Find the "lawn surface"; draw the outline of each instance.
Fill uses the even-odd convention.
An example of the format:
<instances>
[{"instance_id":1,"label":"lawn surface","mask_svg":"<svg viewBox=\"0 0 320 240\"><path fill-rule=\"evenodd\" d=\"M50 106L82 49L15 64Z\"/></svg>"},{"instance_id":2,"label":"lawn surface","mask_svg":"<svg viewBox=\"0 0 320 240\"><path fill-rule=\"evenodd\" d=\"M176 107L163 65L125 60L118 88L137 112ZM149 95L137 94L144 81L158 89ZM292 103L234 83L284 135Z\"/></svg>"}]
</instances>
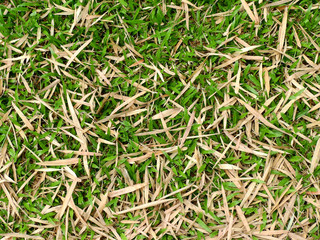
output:
<instances>
[{"instance_id":1,"label":"lawn surface","mask_svg":"<svg viewBox=\"0 0 320 240\"><path fill-rule=\"evenodd\" d=\"M254 1L248 0L182 1L148 0L137 1L59 0L1 0L0 7L0 236L4 239L238 239L320 239L320 166L320 76L320 3L309 0Z\"/></svg>"}]
</instances>

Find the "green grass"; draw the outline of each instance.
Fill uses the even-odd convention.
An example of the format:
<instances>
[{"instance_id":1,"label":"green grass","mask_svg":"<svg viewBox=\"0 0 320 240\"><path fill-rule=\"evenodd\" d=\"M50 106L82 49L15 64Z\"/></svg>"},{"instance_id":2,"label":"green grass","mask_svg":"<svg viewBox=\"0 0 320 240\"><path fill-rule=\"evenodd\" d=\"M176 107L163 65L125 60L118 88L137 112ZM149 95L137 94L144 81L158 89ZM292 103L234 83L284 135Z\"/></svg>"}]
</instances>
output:
<instances>
[{"instance_id":1,"label":"green grass","mask_svg":"<svg viewBox=\"0 0 320 240\"><path fill-rule=\"evenodd\" d=\"M192 1L195 6L179 1L129 1L63 0L33 1L11 0L0 3L0 235L16 238L99 239L212 239L297 239L320 239L319 220L319 154L320 148L319 125L320 108L315 107L319 102L320 80L319 76L320 14L318 1L305 0L293 1L265 8L271 1L247 1L253 14L259 16L259 25L255 25L240 0L220 1ZM285 7L289 7L283 46L279 46L279 33L285 17ZM66 159L79 163L59 165L53 161ZM125 192L115 198L108 194L121 189ZM241 54L245 55L227 65L228 59L234 59ZM130 208L139 206L143 208L123 213ZM258 46L248 50L247 46Z\"/></svg>"}]
</instances>

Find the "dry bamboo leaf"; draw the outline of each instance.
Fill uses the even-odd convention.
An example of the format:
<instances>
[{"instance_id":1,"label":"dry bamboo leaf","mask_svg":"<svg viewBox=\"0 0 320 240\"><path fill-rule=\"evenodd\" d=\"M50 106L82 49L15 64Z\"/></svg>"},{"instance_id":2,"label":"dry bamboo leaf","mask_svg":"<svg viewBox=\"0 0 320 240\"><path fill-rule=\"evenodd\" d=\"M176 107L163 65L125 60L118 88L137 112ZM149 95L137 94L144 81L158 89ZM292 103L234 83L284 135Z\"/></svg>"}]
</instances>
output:
<instances>
[{"instance_id":1,"label":"dry bamboo leaf","mask_svg":"<svg viewBox=\"0 0 320 240\"><path fill-rule=\"evenodd\" d=\"M281 132L285 134L289 135L291 134L289 134L275 126L265 119L261 113L254 109L248 104L243 101L244 100L238 99L238 101L248 109L248 111L261 121L263 123L267 126Z\"/></svg>"},{"instance_id":2,"label":"dry bamboo leaf","mask_svg":"<svg viewBox=\"0 0 320 240\"><path fill-rule=\"evenodd\" d=\"M9 109L2 117L0 121L0 126L1 128L2 124L8 120L8 117L11 111L11 109Z\"/></svg>"},{"instance_id":3,"label":"dry bamboo leaf","mask_svg":"<svg viewBox=\"0 0 320 240\"><path fill-rule=\"evenodd\" d=\"M265 87L267 94L268 98L269 97L270 91L270 79L268 71L267 67L266 69L265 67L264 72Z\"/></svg>"},{"instance_id":4,"label":"dry bamboo leaf","mask_svg":"<svg viewBox=\"0 0 320 240\"><path fill-rule=\"evenodd\" d=\"M165 82L165 81L161 72L153 63L151 63L153 67L153 69L157 72L155 73L159 75L161 80L163 81L161 82ZM156 75L155 78L156 80Z\"/></svg>"},{"instance_id":5,"label":"dry bamboo leaf","mask_svg":"<svg viewBox=\"0 0 320 240\"><path fill-rule=\"evenodd\" d=\"M98 143L103 143L109 145L117 145L114 143L101 138L98 138Z\"/></svg>"},{"instance_id":6,"label":"dry bamboo leaf","mask_svg":"<svg viewBox=\"0 0 320 240\"><path fill-rule=\"evenodd\" d=\"M266 236L279 235L286 234L286 235L290 232L287 230L268 230L264 231L253 231L252 234L258 236Z\"/></svg>"},{"instance_id":7,"label":"dry bamboo leaf","mask_svg":"<svg viewBox=\"0 0 320 240\"><path fill-rule=\"evenodd\" d=\"M27 59L31 58L30 57L29 55L24 54L23 56L12 58L8 58L1 60L0 61L0 62L5 63L9 65L10 64L14 61L19 61Z\"/></svg>"},{"instance_id":8,"label":"dry bamboo leaf","mask_svg":"<svg viewBox=\"0 0 320 240\"><path fill-rule=\"evenodd\" d=\"M147 92L143 91L139 93L138 93L132 97L129 98L113 110L111 114L110 114L111 116L117 112L122 108L135 100L139 97L143 96L143 95Z\"/></svg>"},{"instance_id":9,"label":"dry bamboo leaf","mask_svg":"<svg viewBox=\"0 0 320 240\"><path fill-rule=\"evenodd\" d=\"M9 207L10 205L13 211L13 215L15 215L19 217L20 219L20 216L18 210L19 208L20 210L20 207L18 203L17 203L15 199L9 191L8 191L6 183L0 183L0 185L2 188L6 196L7 201L8 199Z\"/></svg>"},{"instance_id":10,"label":"dry bamboo leaf","mask_svg":"<svg viewBox=\"0 0 320 240\"><path fill-rule=\"evenodd\" d=\"M256 25L259 24L259 20L258 16L255 16L251 10L249 6L245 0L241 0L241 2L245 10L253 22L255 22Z\"/></svg>"},{"instance_id":11,"label":"dry bamboo leaf","mask_svg":"<svg viewBox=\"0 0 320 240\"><path fill-rule=\"evenodd\" d=\"M207 56L203 62L201 62L201 63L192 74L189 79L189 80L192 84L199 75L204 68L204 66L208 58Z\"/></svg>"},{"instance_id":12,"label":"dry bamboo leaf","mask_svg":"<svg viewBox=\"0 0 320 240\"><path fill-rule=\"evenodd\" d=\"M198 7L194 4L191 2L187 0L182 0L182 2L187 4L191 6L197 10L202 10L200 9L204 6Z\"/></svg>"},{"instance_id":13,"label":"dry bamboo leaf","mask_svg":"<svg viewBox=\"0 0 320 240\"><path fill-rule=\"evenodd\" d=\"M240 83L241 73L241 63L239 63L239 66L236 78L235 93L238 94L239 94Z\"/></svg>"},{"instance_id":14,"label":"dry bamboo leaf","mask_svg":"<svg viewBox=\"0 0 320 240\"><path fill-rule=\"evenodd\" d=\"M20 109L16 106L14 102L12 102L12 105L15 110L25 124L31 131L34 131L34 128L30 122L25 116Z\"/></svg>"},{"instance_id":15,"label":"dry bamboo leaf","mask_svg":"<svg viewBox=\"0 0 320 240\"><path fill-rule=\"evenodd\" d=\"M234 165L228 164L219 164L219 168L221 169L228 170L243 170L239 167Z\"/></svg>"},{"instance_id":16,"label":"dry bamboo leaf","mask_svg":"<svg viewBox=\"0 0 320 240\"><path fill-rule=\"evenodd\" d=\"M153 92L149 89L136 82L132 82L132 80L128 79L127 78L125 74L124 74L110 62L109 63L110 67L121 77L123 77L127 82L140 89L147 92L151 92L151 93Z\"/></svg>"},{"instance_id":17,"label":"dry bamboo leaf","mask_svg":"<svg viewBox=\"0 0 320 240\"><path fill-rule=\"evenodd\" d=\"M139 210L147 208L152 207L173 201L175 201L175 199L162 199L164 200L159 200L145 204L143 204L139 206L133 207L126 210L120 211L115 213L115 215L119 215L124 214L129 212L133 212Z\"/></svg>"},{"instance_id":18,"label":"dry bamboo leaf","mask_svg":"<svg viewBox=\"0 0 320 240\"><path fill-rule=\"evenodd\" d=\"M188 4L187 3L183 3L185 13L186 27L188 31L189 29L189 13Z\"/></svg>"},{"instance_id":19,"label":"dry bamboo leaf","mask_svg":"<svg viewBox=\"0 0 320 240\"><path fill-rule=\"evenodd\" d=\"M28 93L32 93L31 89L28 83L22 75L20 75L21 78L24 85L25 86ZM0 90L0 95L2 91L1 90L1 89ZM1 82L0 83L0 88L1 88Z\"/></svg>"},{"instance_id":20,"label":"dry bamboo leaf","mask_svg":"<svg viewBox=\"0 0 320 240\"><path fill-rule=\"evenodd\" d=\"M65 69L68 68L69 65L74 61L77 56L84 48L90 44L93 39L92 38L90 39L83 44L74 54L72 54L71 58L69 60L66 65Z\"/></svg>"},{"instance_id":21,"label":"dry bamboo leaf","mask_svg":"<svg viewBox=\"0 0 320 240\"><path fill-rule=\"evenodd\" d=\"M101 153L91 152L76 151L70 150L57 150L60 152L67 154L73 153L77 155L81 155L92 156L102 156L102 154Z\"/></svg>"},{"instance_id":22,"label":"dry bamboo leaf","mask_svg":"<svg viewBox=\"0 0 320 240\"><path fill-rule=\"evenodd\" d=\"M277 115L278 120L281 120L279 119L283 116L280 115L286 113L289 109L294 103L296 101L301 98L300 96L298 97L294 99L293 99L287 103Z\"/></svg>"},{"instance_id":23,"label":"dry bamboo leaf","mask_svg":"<svg viewBox=\"0 0 320 240\"><path fill-rule=\"evenodd\" d=\"M289 232L288 235L292 240L305 240L306 238L299 235L298 234Z\"/></svg>"},{"instance_id":24,"label":"dry bamboo leaf","mask_svg":"<svg viewBox=\"0 0 320 240\"><path fill-rule=\"evenodd\" d=\"M43 92L47 91L47 90L52 88L57 85L60 81L60 79L58 79L56 80L44 88L38 91L38 94L41 94Z\"/></svg>"},{"instance_id":25,"label":"dry bamboo leaf","mask_svg":"<svg viewBox=\"0 0 320 240\"><path fill-rule=\"evenodd\" d=\"M144 62L144 59L140 59L142 60L139 60L129 66L129 68L134 67L138 65L139 65Z\"/></svg>"},{"instance_id":26,"label":"dry bamboo leaf","mask_svg":"<svg viewBox=\"0 0 320 240\"><path fill-rule=\"evenodd\" d=\"M136 163L140 163L147 160L148 159L152 156L152 153L149 153L145 154L145 155L133 158L129 158L128 161L130 164Z\"/></svg>"},{"instance_id":27,"label":"dry bamboo leaf","mask_svg":"<svg viewBox=\"0 0 320 240\"><path fill-rule=\"evenodd\" d=\"M309 111L310 112L314 111L320 108L320 101L319 103L312 107ZM0 126L1 126L1 125L0 124Z\"/></svg>"},{"instance_id":28,"label":"dry bamboo leaf","mask_svg":"<svg viewBox=\"0 0 320 240\"><path fill-rule=\"evenodd\" d=\"M222 64L216 67L215 68L215 69L219 69L224 68L230 65L243 57L243 55L239 55L239 56L234 57Z\"/></svg>"},{"instance_id":29,"label":"dry bamboo leaf","mask_svg":"<svg viewBox=\"0 0 320 240\"><path fill-rule=\"evenodd\" d=\"M175 108L171 109L165 110L153 116L152 119L155 120L168 117L174 115L172 114L176 114L182 111L182 109L178 108Z\"/></svg>"},{"instance_id":30,"label":"dry bamboo leaf","mask_svg":"<svg viewBox=\"0 0 320 240\"><path fill-rule=\"evenodd\" d=\"M189 79L189 84L186 84L184 88L174 100L175 101L181 97L190 87L191 85L199 75L201 72L208 57L197 67L197 68L192 74Z\"/></svg>"},{"instance_id":31,"label":"dry bamboo leaf","mask_svg":"<svg viewBox=\"0 0 320 240\"><path fill-rule=\"evenodd\" d=\"M72 119L79 139L81 139L81 148L83 151L87 151L87 140L83 134L83 130L82 129L76 113L74 109L70 99L69 94L67 94L67 99L69 110L71 114ZM86 173L90 176L90 172L87 159L86 156L83 156L83 162Z\"/></svg>"},{"instance_id":32,"label":"dry bamboo leaf","mask_svg":"<svg viewBox=\"0 0 320 240\"><path fill-rule=\"evenodd\" d=\"M187 127L185 131L183 136L179 145L180 148L182 148L185 141L190 131L194 121L195 117L195 112L193 111L188 122Z\"/></svg>"},{"instance_id":33,"label":"dry bamboo leaf","mask_svg":"<svg viewBox=\"0 0 320 240\"><path fill-rule=\"evenodd\" d=\"M79 162L79 158L68 158L70 159L65 159L50 161L48 161L37 163L37 165L44 166L57 166L68 165L77 164Z\"/></svg>"},{"instance_id":34,"label":"dry bamboo leaf","mask_svg":"<svg viewBox=\"0 0 320 240\"><path fill-rule=\"evenodd\" d=\"M301 48L302 47L301 42L298 35L294 26L291 27L293 27L294 35L296 42L298 47Z\"/></svg>"},{"instance_id":35,"label":"dry bamboo leaf","mask_svg":"<svg viewBox=\"0 0 320 240\"><path fill-rule=\"evenodd\" d=\"M263 90L264 89L263 78L263 74L262 70L263 70L262 64L260 64L259 69L259 76L261 88Z\"/></svg>"},{"instance_id":36,"label":"dry bamboo leaf","mask_svg":"<svg viewBox=\"0 0 320 240\"><path fill-rule=\"evenodd\" d=\"M310 173L312 174L317 166L318 166L320 158L320 138L319 138L316 145L313 155L311 162L310 169Z\"/></svg>"},{"instance_id":37,"label":"dry bamboo leaf","mask_svg":"<svg viewBox=\"0 0 320 240\"><path fill-rule=\"evenodd\" d=\"M56 216L59 219L61 219L65 213L65 211L68 205L70 200L72 197L73 192L75 189L77 182L78 181L73 181L67 192L67 194L63 202L63 204L58 212Z\"/></svg>"},{"instance_id":38,"label":"dry bamboo leaf","mask_svg":"<svg viewBox=\"0 0 320 240\"><path fill-rule=\"evenodd\" d=\"M239 43L245 47L252 47L250 45L243 40L238 37L235 37L235 40Z\"/></svg>"},{"instance_id":39,"label":"dry bamboo leaf","mask_svg":"<svg viewBox=\"0 0 320 240\"><path fill-rule=\"evenodd\" d=\"M103 119L98 121L97 123L103 123L115 118L124 117L126 117L139 114L143 112L148 111L148 109L138 109L134 110L130 110L122 112L117 114L113 114Z\"/></svg>"},{"instance_id":40,"label":"dry bamboo leaf","mask_svg":"<svg viewBox=\"0 0 320 240\"><path fill-rule=\"evenodd\" d=\"M312 44L316 49L319 53L320 51L320 47L318 45L312 38L305 30L299 23L299 25L300 27L303 32L309 39Z\"/></svg>"},{"instance_id":41,"label":"dry bamboo leaf","mask_svg":"<svg viewBox=\"0 0 320 240\"><path fill-rule=\"evenodd\" d=\"M106 74L104 74L98 69L96 69L96 73L97 72L100 79L105 81L108 85L112 87L111 83L107 78L105 75Z\"/></svg>"},{"instance_id":42,"label":"dry bamboo leaf","mask_svg":"<svg viewBox=\"0 0 320 240\"><path fill-rule=\"evenodd\" d=\"M1 236L5 237L1 239L4 239L2 240L9 239L18 238L31 239L40 240L44 240L45 238L38 236L34 235L30 235L19 233L0 233L0 237Z\"/></svg>"},{"instance_id":43,"label":"dry bamboo leaf","mask_svg":"<svg viewBox=\"0 0 320 240\"><path fill-rule=\"evenodd\" d=\"M255 49L261 46L262 45L252 45L254 46L250 46L240 49L240 52L243 53L254 50Z\"/></svg>"},{"instance_id":44,"label":"dry bamboo leaf","mask_svg":"<svg viewBox=\"0 0 320 240\"><path fill-rule=\"evenodd\" d=\"M72 13L73 15L74 11L75 10L67 8L63 6L57 5L59 4L54 3L55 7L63 11Z\"/></svg>"},{"instance_id":45,"label":"dry bamboo leaf","mask_svg":"<svg viewBox=\"0 0 320 240\"><path fill-rule=\"evenodd\" d=\"M250 229L251 230L248 222L241 208L239 208L241 207L237 205L236 208L237 213L243 224L243 225L248 233L249 231L250 233Z\"/></svg>"},{"instance_id":46,"label":"dry bamboo leaf","mask_svg":"<svg viewBox=\"0 0 320 240\"><path fill-rule=\"evenodd\" d=\"M144 57L138 52L134 49L135 48L129 45L130 44L125 43L125 46L136 55L141 58L143 59Z\"/></svg>"},{"instance_id":47,"label":"dry bamboo leaf","mask_svg":"<svg viewBox=\"0 0 320 240\"><path fill-rule=\"evenodd\" d=\"M133 192L142 188L148 185L145 183L139 183L141 184L136 184L132 186L127 187L122 189L116 190L109 193L108 196L111 198L123 195L129 193Z\"/></svg>"},{"instance_id":48,"label":"dry bamboo leaf","mask_svg":"<svg viewBox=\"0 0 320 240\"><path fill-rule=\"evenodd\" d=\"M183 41L182 37L178 42L174 48L171 52L171 57L173 57L176 53Z\"/></svg>"},{"instance_id":49,"label":"dry bamboo leaf","mask_svg":"<svg viewBox=\"0 0 320 240\"><path fill-rule=\"evenodd\" d=\"M266 8L278 6L292 1L293 0L281 0L279 1L274 2L270 3L269 3L263 6L263 8Z\"/></svg>"},{"instance_id":50,"label":"dry bamboo leaf","mask_svg":"<svg viewBox=\"0 0 320 240\"><path fill-rule=\"evenodd\" d=\"M3 81L3 80L4 79L0 78L0 94L1 96L4 90ZM0 72L1 70L2 66L1 68L0 66Z\"/></svg>"},{"instance_id":51,"label":"dry bamboo leaf","mask_svg":"<svg viewBox=\"0 0 320 240\"><path fill-rule=\"evenodd\" d=\"M141 136L152 135L162 133L167 131L171 131L169 130L173 131L178 129L173 129L173 127L168 127L170 128L165 128L157 130L150 131L148 132L144 132L136 133L135 136ZM180 130L186 129L184 128Z\"/></svg>"},{"instance_id":52,"label":"dry bamboo leaf","mask_svg":"<svg viewBox=\"0 0 320 240\"><path fill-rule=\"evenodd\" d=\"M288 9L286 6L283 16L283 18L281 26L279 30L279 43L278 50L281 51L283 50L284 44L286 33L287 23L288 13Z\"/></svg>"}]
</instances>

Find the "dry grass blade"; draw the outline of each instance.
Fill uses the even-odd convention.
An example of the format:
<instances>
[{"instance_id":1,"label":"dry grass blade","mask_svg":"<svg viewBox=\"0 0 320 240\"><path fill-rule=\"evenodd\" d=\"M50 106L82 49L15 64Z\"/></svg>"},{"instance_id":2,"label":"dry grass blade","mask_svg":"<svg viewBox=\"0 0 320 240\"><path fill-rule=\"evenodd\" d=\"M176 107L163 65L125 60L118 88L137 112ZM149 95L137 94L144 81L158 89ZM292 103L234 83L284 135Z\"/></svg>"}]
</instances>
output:
<instances>
[{"instance_id":1,"label":"dry grass blade","mask_svg":"<svg viewBox=\"0 0 320 240\"><path fill-rule=\"evenodd\" d=\"M2 124L8 120L8 117L11 111L11 109L9 110L4 114L0 120L0 128Z\"/></svg>"},{"instance_id":2,"label":"dry grass blade","mask_svg":"<svg viewBox=\"0 0 320 240\"><path fill-rule=\"evenodd\" d=\"M305 30L300 24L300 27L304 34L308 37L310 41L316 49L319 53L320 51L320 47L319 46L313 39Z\"/></svg>"},{"instance_id":3,"label":"dry grass blade","mask_svg":"<svg viewBox=\"0 0 320 240\"><path fill-rule=\"evenodd\" d=\"M148 184L144 183L140 183L142 184L136 184L132 186L127 187L122 189L116 190L109 193L108 196L111 198L123 195L129 193L133 192L142 188L146 186Z\"/></svg>"},{"instance_id":4,"label":"dry grass blade","mask_svg":"<svg viewBox=\"0 0 320 240\"><path fill-rule=\"evenodd\" d=\"M234 165L228 164L219 164L219 168L221 169L228 170L241 170L241 168Z\"/></svg>"},{"instance_id":5,"label":"dry grass blade","mask_svg":"<svg viewBox=\"0 0 320 240\"><path fill-rule=\"evenodd\" d=\"M173 108L175 109L171 109L165 110L153 116L152 119L155 120L168 117L174 115L172 114L176 114L182 111L181 110L180 108Z\"/></svg>"},{"instance_id":6,"label":"dry grass blade","mask_svg":"<svg viewBox=\"0 0 320 240\"><path fill-rule=\"evenodd\" d=\"M269 97L270 91L270 79L269 74L267 69L265 69L264 72L265 86L265 88L267 92L267 96Z\"/></svg>"},{"instance_id":7,"label":"dry grass blade","mask_svg":"<svg viewBox=\"0 0 320 240\"><path fill-rule=\"evenodd\" d=\"M65 211L68 205L77 184L77 181L73 181L67 192L66 196L61 207L56 216L59 219L61 219L65 213Z\"/></svg>"},{"instance_id":8,"label":"dry grass blade","mask_svg":"<svg viewBox=\"0 0 320 240\"><path fill-rule=\"evenodd\" d=\"M145 61L142 59L140 60L139 60L129 66L130 68L133 67L137 66L143 63Z\"/></svg>"},{"instance_id":9,"label":"dry grass blade","mask_svg":"<svg viewBox=\"0 0 320 240\"><path fill-rule=\"evenodd\" d=\"M77 51L73 54L72 55L67 63L65 67L66 70L70 64L74 61L77 56L84 48L90 44L93 39L92 38L90 39L83 44Z\"/></svg>"},{"instance_id":10,"label":"dry grass blade","mask_svg":"<svg viewBox=\"0 0 320 240\"><path fill-rule=\"evenodd\" d=\"M263 6L263 8L266 8L278 6L289 2L292 2L292 0L279 0L281 1L277 1L270 3L269 3Z\"/></svg>"},{"instance_id":11,"label":"dry grass blade","mask_svg":"<svg viewBox=\"0 0 320 240\"><path fill-rule=\"evenodd\" d=\"M107 78L100 70L96 69L96 71L98 74L100 78L101 79L105 81L109 86L112 86L110 82Z\"/></svg>"},{"instance_id":12,"label":"dry grass blade","mask_svg":"<svg viewBox=\"0 0 320 240\"><path fill-rule=\"evenodd\" d=\"M187 125L187 127L181 140L179 147L182 148L187 137L188 136L194 121L195 117L195 112L193 111L189 119L189 121Z\"/></svg>"},{"instance_id":13,"label":"dry grass blade","mask_svg":"<svg viewBox=\"0 0 320 240\"><path fill-rule=\"evenodd\" d=\"M31 235L16 233L4 233L6 234L0 233L0 236L2 236L5 238L1 238L5 240L6 239L21 238L28 239L42 240L46 239L39 236Z\"/></svg>"},{"instance_id":14,"label":"dry grass blade","mask_svg":"<svg viewBox=\"0 0 320 240\"><path fill-rule=\"evenodd\" d=\"M244 100L238 99L239 102L246 107L249 112L267 126L281 132L285 134L289 135L291 134L287 133L284 131L280 129L274 125L264 118L262 114L253 108L248 104L243 101Z\"/></svg>"},{"instance_id":15,"label":"dry grass blade","mask_svg":"<svg viewBox=\"0 0 320 240\"><path fill-rule=\"evenodd\" d=\"M12 105L16 112L21 118L22 120L31 131L34 131L34 128L30 122L27 118L22 112L15 104L16 103L12 102Z\"/></svg>"},{"instance_id":16,"label":"dry grass blade","mask_svg":"<svg viewBox=\"0 0 320 240\"><path fill-rule=\"evenodd\" d=\"M287 23L288 13L288 9L286 6L284 13L282 22L281 26L279 30L279 48L278 46L279 51L282 51L283 49L286 33Z\"/></svg>"},{"instance_id":17,"label":"dry grass blade","mask_svg":"<svg viewBox=\"0 0 320 240\"><path fill-rule=\"evenodd\" d=\"M171 201L175 201L175 199L165 199L163 200L159 200L145 204L143 204L139 206L133 207L126 210L120 211L115 213L115 215L119 215L124 214L129 212L133 212L138 210L145 209L151 207L160 205L164 203L167 203Z\"/></svg>"},{"instance_id":18,"label":"dry grass blade","mask_svg":"<svg viewBox=\"0 0 320 240\"><path fill-rule=\"evenodd\" d=\"M312 174L317 166L318 166L320 158L320 138L319 138L316 145L313 155L311 162L310 171L311 175Z\"/></svg>"},{"instance_id":19,"label":"dry grass blade","mask_svg":"<svg viewBox=\"0 0 320 240\"><path fill-rule=\"evenodd\" d=\"M38 163L37 164L41 166L56 166L69 165L76 164L78 163L80 159L76 158L71 158L69 159L64 159L51 161L47 161Z\"/></svg>"},{"instance_id":20,"label":"dry grass blade","mask_svg":"<svg viewBox=\"0 0 320 240\"><path fill-rule=\"evenodd\" d=\"M241 0L241 2L244 8L249 16L254 23L255 21L255 24L259 24L259 17L254 15L250 8L248 4L245 0Z\"/></svg>"},{"instance_id":21,"label":"dry grass blade","mask_svg":"<svg viewBox=\"0 0 320 240\"><path fill-rule=\"evenodd\" d=\"M78 137L81 141L81 148L83 151L87 151L87 140L83 134L81 126L77 116L70 99L69 95L67 93L67 101L69 109L74 125L75 126ZM86 172L90 177L90 172L86 156L84 156L83 159L84 167L86 171Z\"/></svg>"},{"instance_id":22,"label":"dry grass blade","mask_svg":"<svg viewBox=\"0 0 320 240\"><path fill-rule=\"evenodd\" d=\"M204 65L207 60L207 57L197 68L192 74L189 79L189 84L186 84L184 88L174 100L175 101L181 97L190 87L191 85L199 75L203 69Z\"/></svg>"},{"instance_id":23,"label":"dry grass blade","mask_svg":"<svg viewBox=\"0 0 320 240\"><path fill-rule=\"evenodd\" d=\"M244 56L241 55L234 57L231 59L220 65L216 67L215 68L215 69L219 69L224 68L230 65L243 57Z\"/></svg>"},{"instance_id":24,"label":"dry grass blade","mask_svg":"<svg viewBox=\"0 0 320 240\"><path fill-rule=\"evenodd\" d=\"M77 155L81 155L92 156L102 156L102 154L101 153L91 152L76 151L70 150L60 150L58 151L66 154L68 154L73 153Z\"/></svg>"}]
</instances>

